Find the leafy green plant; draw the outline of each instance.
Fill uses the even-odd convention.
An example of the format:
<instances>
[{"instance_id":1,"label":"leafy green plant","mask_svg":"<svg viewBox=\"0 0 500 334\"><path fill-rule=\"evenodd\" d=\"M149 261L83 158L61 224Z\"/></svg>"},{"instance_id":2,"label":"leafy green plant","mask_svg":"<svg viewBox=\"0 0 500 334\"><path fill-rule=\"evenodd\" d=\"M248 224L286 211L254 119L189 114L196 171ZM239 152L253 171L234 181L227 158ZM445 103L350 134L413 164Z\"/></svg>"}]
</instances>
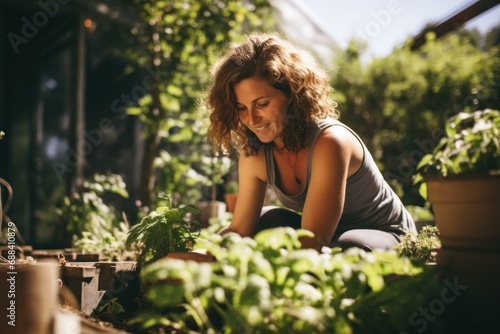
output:
<instances>
[{"instance_id":1,"label":"leafy green plant","mask_svg":"<svg viewBox=\"0 0 500 334\"><path fill-rule=\"evenodd\" d=\"M118 298L114 297L107 303L103 305L99 308L99 312L103 314L105 316L109 318L114 317L121 313L125 313L125 310L122 305L118 302Z\"/></svg>"},{"instance_id":2,"label":"leafy green plant","mask_svg":"<svg viewBox=\"0 0 500 334\"><path fill-rule=\"evenodd\" d=\"M156 0L135 0L127 2L131 11L135 13L139 21L132 30L112 37L114 41L121 37L123 42L116 51L130 61L129 71L138 70L145 74L153 72L153 76L146 87L148 91L140 108L129 108L128 113L139 116L144 123L144 154L142 162L139 198L145 206L152 207L153 203L155 178L157 174L153 165L160 145L168 145L177 152L189 145L199 149L198 142L203 135L197 102L210 78L210 67L219 53L233 42L239 40L250 30L269 28L273 22L273 8L268 0L256 0L252 1L238 0L215 1L209 0L160 1ZM183 137L183 145L177 145L179 137Z\"/></svg>"},{"instance_id":3,"label":"leafy green plant","mask_svg":"<svg viewBox=\"0 0 500 334\"><path fill-rule=\"evenodd\" d=\"M193 205L189 205L179 208L171 208L170 196L164 193L158 195L166 201L165 206L158 207L155 211L150 212L147 216L143 217L139 223L130 228L126 241L127 248L134 246L140 251L137 260L138 265L142 266L166 256L171 252L183 252L191 250L193 245L201 231L194 231L199 224L197 221L188 220L186 214L196 214L201 213L199 209Z\"/></svg>"},{"instance_id":4,"label":"leafy green plant","mask_svg":"<svg viewBox=\"0 0 500 334\"><path fill-rule=\"evenodd\" d=\"M369 253L355 247L340 254L338 249L324 248L322 253L309 249L301 249L299 237L311 232L287 228L277 228L260 232L254 239L230 233L223 236L203 234L195 246L208 250L217 260L212 263L201 263L171 259L160 260L142 269L140 279L151 286L145 296L160 312L143 312L129 322L147 327L178 324L187 331L194 330L206 333L228 333L241 332L264 333L281 333L285 330L295 333L370 333L393 332L407 328L409 315L427 302L438 289L434 268L416 266L407 258L399 257L395 251L376 251ZM388 285L388 277L392 277L392 282Z\"/></svg>"},{"instance_id":5,"label":"leafy green plant","mask_svg":"<svg viewBox=\"0 0 500 334\"><path fill-rule=\"evenodd\" d=\"M174 206L178 203L196 203L201 197L201 189L206 181L206 177L192 167L198 162L199 158L196 154L192 153L188 155L179 153L174 155L162 149L155 161L155 166L159 171L157 181L155 185L155 189L160 189L166 193L171 194L172 198L172 203ZM194 151L190 148L189 152ZM161 203L154 203L158 205Z\"/></svg>"},{"instance_id":6,"label":"leafy green plant","mask_svg":"<svg viewBox=\"0 0 500 334\"><path fill-rule=\"evenodd\" d=\"M421 194L426 198L425 193L425 178L434 175L446 176L453 175L497 173L500 172L500 111L491 109L486 109L468 113L462 112L449 118L446 123L445 132L446 134L435 147L432 152L424 156L417 167L417 173L413 183L424 186L421 190Z\"/></svg>"},{"instance_id":7,"label":"leafy green plant","mask_svg":"<svg viewBox=\"0 0 500 334\"><path fill-rule=\"evenodd\" d=\"M394 248L395 251L402 256L407 257L415 261L422 262L436 262L436 249L441 248L441 242L439 238L439 229L435 226L425 225L419 233L414 233L410 232L403 236L400 242Z\"/></svg>"},{"instance_id":8,"label":"leafy green plant","mask_svg":"<svg viewBox=\"0 0 500 334\"><path fill-rule=\"evenodd\" d=\"M421 158L429 149L437 144L444 130L443 121L451 115L461 111L481 110L487 108L500 109L500 98L498 84L500 80L500 58L498 52L498 46L489 48L482 47L484 40L473 43L464 31L455 31L439 38L430 38L423 47L415 51L410 49L410 43L395 50L383 58L375 58L367 63L363 61L367 48L352 41L344 51L336 54L335 67L339 69L332 78L332 85L335 89L334 96L338 102L343 121L358 132L371 152L391 186L400 183L404 193L400 195L404 203L423 203L412 182L415 170ZM380 113L369 113L368 110L380 110Z\"/></svg>"},{"instance_id":9,"label":"leafy green plant","mask_svg":"<svg viewBox=\"0 0 500 334\"><path fill-rule=\"evenodd\" d=\"M109 260L121 261L128 258L134 259L134 253L127 250L125 243L129 229L129 227L125 222L120 222L118 226L114 226L109 230L96 230L96 226L92 226L92 230L82 232L82 236L73 242L73 247L77 248L87 253L99 253Z\"/></svg>"},{"instance_id":10,"label":"leafy green plant","mask_svg":"<svg viewBox=\"0 0 500 334\"><path fill-rule=\"evenodd\" d=\"M121 175L108 173L106 174L96 174L89 180L85 180L83 184L83 192L74 194L74 198L64 197L62 205L57 208L56 212L66 224L66 232L71 238L71 246L90 252L98 252L109 258L120 257L125 250L125 237L128 227L121 219L114 206L106 204L103 198L104 194L114 194L124 198L128 198L128 194L125 183Z\"/></svg>"},{"instance_id":11,"label":"leafy green plant","mask_svg":"<svg viewBox=\"0 0 500 334\"><path fill-rule=\"evenodd\" d=\"M226 183L225 188L226 193L232 193L230 194L238 193L239 187L239 185L237 181L231 180Z\"/></svg>"},{"instance_id":12,"label":"leafy green plant","mask_svg":"<svg viewBox=\"0 0 500 334\"><path fill-rule=\"evenodd\" d=\"M203 156L201 160L201 168L204 173L207 177L206 184L211 187L211 198L214 202L216 195L216 186L223 182L223 177L230 171L231 165L231 159L226 156L222 156L217 155L213 156Z\"/></svg>"}]
</instances>

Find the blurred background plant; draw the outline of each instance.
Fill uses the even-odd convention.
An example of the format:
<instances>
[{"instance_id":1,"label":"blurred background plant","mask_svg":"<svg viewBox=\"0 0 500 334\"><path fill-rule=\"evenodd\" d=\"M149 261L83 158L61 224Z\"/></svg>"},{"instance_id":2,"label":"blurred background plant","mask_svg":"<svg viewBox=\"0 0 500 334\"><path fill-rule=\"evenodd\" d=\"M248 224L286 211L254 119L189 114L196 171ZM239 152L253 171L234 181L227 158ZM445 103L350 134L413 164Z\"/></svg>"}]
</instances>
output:
<instances>
[{"instance_id":1,"label":"blurred background plant","mask_svg":"<svg viewBox=\"0 0 500 334\"><path fill-rule=\"evenodd\" d=\"M410 43L402 48L395 48L391 54L382 58L377 58L367 63L360 62L366 46L353 39L345 51L340 53L334 60L337 73L332 79L332 84L335 89L334 96L338 101L342 120L358 132L374 156L385 177L401 197L405 204L422 206L426 203L413 184L413 177L420 161L424 155L431 152L445 133L445 122L451 116L461 112L471 112L488 108L500 109L499 89L500 81L500 50L497 27L484 35L468 30L457 30L437 40L433 34L428 34L426 44L418 50L410 50Z\"/></svg>"},{"instance_id":2,"label":"blurred background plant","mask_svg":"<svg viewBox=\"0 0 500 334\"><path fill-rule=\"evenodd\" d=\"M216 187L224 182L224 178L229 172L231 168L231 159L226 156L221 156L216 154L211 156L201 156L201 163L200 167L206 176L205 183L204 181L206 187L207 185L210 189L210 195L209 197L212 202L216 201L217 192Z\"/></svg>"},{"instance_id":3,"label":"blurred background plant","mask_svg":"<svg viewBox=\"0 0 500 334\"><path fill-rule=\"evenodd\" d=\"M152 88L139 102L137 106L128 105L127 114L138 116L144 124L144 154L141 168L139 198L143 206L151 207L155 193L168 190L161 187L167 187L174 200L179 197L183 203L191 203L195 198L194 192L185 193L186 189L201 185L193 165L200 161L201 156L196 153L206 139L206 129L198 112L198 101L210 77L210 67L221 51L234 41L242 39L246 31L263 29L272 26L272 7L268 0L259 0L250 2L242 0L215 1L209 0L189 0L178 2L131 0L131 5L143 23L123 37L123 50L118 52L131 61L129 72L147 68L159 77ZM178 171L190 172L190 178L180 176ZM158 176L162 182L154 182ZM164 149L168 154L158 152Z\"/></svg>"},{"instance_id":4,"label":"blurred background plant","mask_svg":"<svg viewBox=\"0 0 500 334\"><path fill-rule=\"evenodd\" d=\"M121 175L108 173L106 174L96 174L90 179L84 181L82 192L75 193L73 198L65 197L63 203L57 208L56 213L64 223L66 227L66 241L67 245L88 252L94 252L101 253L107 258L121 258L126 250L125 243L127 233L129 229L128 223L125 216L121 216L116 210L113 204L112 196L117 196L123 198L128 198L128 193L126 189L126 185Z\"/></svg>"}]
</instances>

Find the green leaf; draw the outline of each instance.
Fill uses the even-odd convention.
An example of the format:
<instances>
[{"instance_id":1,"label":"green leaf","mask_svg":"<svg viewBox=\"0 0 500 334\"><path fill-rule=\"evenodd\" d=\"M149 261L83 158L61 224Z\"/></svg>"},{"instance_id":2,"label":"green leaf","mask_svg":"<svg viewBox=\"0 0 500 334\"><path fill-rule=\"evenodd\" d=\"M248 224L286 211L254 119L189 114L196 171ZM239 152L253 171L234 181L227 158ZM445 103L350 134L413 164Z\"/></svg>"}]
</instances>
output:
<instances>
[{"instance_id":1,"label":"green leaf","mask_svg":"<svg viewBox=\"0 0 500 334\"><path fill-rule=\"evenodd\" d=\"M137 324L141 324L143 329L147 329L156 326L168 326L172 324L172 321L168 319L168 317L163 315L151 313L141 313L134 317L128 321L127 320L127 324L132 325Z\"/></svg>"},{"instance_id":2,"label":"green leaf","mask_svg":"<svg viewBox=\"0 0 500 334\"><path fill-rule=\"evenodd\" d=\"M182 96L183 92L181 88L177 86L172 85L168 85L167 88L167 92L172 95L178 97Z\"/></svg>"},{"instance_id":3,"label":"green leaf","mask_svg":"<svg viewBox=\"0 0 500 334\"><path fill-rule=\"evenodd\" d=\"M169 306L175 306L181 304L184 300L184 290L182 284L170 283L166 283L157 285L148 290L146 297L156 305L156 306L161 308Z\"/></svg>"},{"instance_id":4,"label":"green leaf","mask_svg":"<svg viewBox=\"0 0 500 334\"><path fill-rule=\"evenodd\" d=\"M139 107L128 107L126 110L128 115L137 116L143 113L143 108Z\"/></svg>"}]
</instances>

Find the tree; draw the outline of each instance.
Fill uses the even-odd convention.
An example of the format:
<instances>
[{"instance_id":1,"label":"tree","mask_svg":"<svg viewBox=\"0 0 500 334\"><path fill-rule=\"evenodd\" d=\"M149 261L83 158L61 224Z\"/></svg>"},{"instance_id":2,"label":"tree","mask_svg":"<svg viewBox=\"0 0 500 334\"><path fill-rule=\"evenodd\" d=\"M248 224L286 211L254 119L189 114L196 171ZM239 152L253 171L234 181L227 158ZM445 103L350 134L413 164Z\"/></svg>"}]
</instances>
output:
<instances>
[{"instance_id":1,"label":"tree","mask_svg":"<svg viewBox=\"0 0 500 334\"><path fill-rule=\"evenodd\" d=\"M127 44L122 54L132 61L131 70L143 69L145 75L142 85L146 94L141 98L138 105L129 105L128 113L139 116L145 124L144 156L141 169L139 198L144 206L151 206L154 194L155 176L155 162L160 144L164 145L168 150L180 143L189 151L189 145L198 145L203 139L204 129L197 111L197 102L208 82L211 65L220 52L232 42L241 39L245 32L271 26L272 8L268 0L249 1L245 0L192 0L174 1L129 0L129 7L138 15L140 23L134 26L127 38ZM189 158L185 158L186 164L191 162Z\"/></svg>"},{"instance_id":2,"label":"tree","mask_svg":"<svg viewBox=\"0 0 500 334\"><path fill-rule=\"evenodd\" d=\"M497 109L500 104L499 98L500 66L499 47L493 47L485 51L470 41L473 33L456 32L438 40L430 34L426 43L421 49L412 52L408 47L397 49L387 57L376 59L365 66L359 63L360 47L353 41L345 53L337 58L338 74L332 83L339 101L342 119L360 134L382 169L387 180L396 188L401 187L404 192L403 200L409 204L421 204L422 200L412 184L415 169L421 158L436 145L442 135L446 118L460 111L470 111L487 108Z\"/></svg>"}]
</instances>

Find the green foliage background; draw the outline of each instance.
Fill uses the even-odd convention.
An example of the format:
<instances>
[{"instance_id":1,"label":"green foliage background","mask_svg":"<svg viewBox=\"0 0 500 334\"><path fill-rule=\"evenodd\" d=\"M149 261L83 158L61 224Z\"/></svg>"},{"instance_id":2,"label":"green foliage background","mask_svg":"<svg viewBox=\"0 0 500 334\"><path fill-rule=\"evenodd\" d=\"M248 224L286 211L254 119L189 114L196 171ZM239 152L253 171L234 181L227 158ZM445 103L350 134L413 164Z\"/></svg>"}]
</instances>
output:
<instances>
[{"instance_id":1,"label":"green foliage background","mask_svg":"<svg viewBox=\"0 0 500 334\"><path fill-rule=\"evenodd\" d=\"M144 124L144 156L142 160L139 198L144 207L154 207L154 194L163 191L172 194L174 206L180 203L194 203L199 199L206 177L200 167L203 155L208 155L210 146L206 140L206 128L199 110L199 101L210 79L210 67L229 45L242 39L247 32L259 30L279 30L274 19L274 8L268 0L249 1L239 0L222 1L194 0L175 1L125 0L130 12L137 14L136 24L127 29L109 30L116 48L115 54L128 61L127 73L156 73L160 80L137 104L128 106L128 114L138 116ZM402 198L405 205L423 205L424 201L412 183L416 168L422 157L436 146L444 132L444 122L450 116L462 111L468 112L486 108L499 109L500 105L498 93L500 84L499 27L482 36L476 31L460 30L438 39L429 33L427 43L417 51L411 51L409 45L395 49L391 55L368 62L362 62L364 47L361 43L353 40L346 50L336 55L331 64L335 70L331 83L335 89L334 98L338 101L342 120L360 134L389 182Z\"/></svg>"},{"instance_id":2,"label":"green foliage background","mask_svg":"<svg viewBox=\"0 0 500 334\"><path fill-rule=\"evenodd\" d=\"M174 202L178 197L180 202L191 203L200 198L189 189L199 186L201 182L190 182L200 178L196 175L196 165L201 159L203 144L206 140L206 130L202 123L203 118L199 113L198 103L210 78L210 68L221 52L233 42L241 40L246 32L272 27L272 7L268 0L245 1L241 0L217 1L207 0L162 1L139 0L129 0L130 10L138 14L139 22L128 34L123 35L123 50L120 55L130 60L129 72L146 68L153 69L160 79L150 92L139 101L139 105L128 109L129 114L138 116L144 122L145 146L145 154L142 162L140 199L145 206L152 206L155 192L165 191L174 195ZM180 169L191 171L191 178L180 177L176 171ZM155 189L156 175L160 178L161 189ZM170 156L169 160L165 160L166 155L159 154L159 150L166 150Z\"/></svg>"},{"instance_id":3,"label":"green foliage background","mask_svg":"<svg viewBox=\"0 0 500 334\"><path fill-rule=\"evenodd\" d=\"M386 57L374 60L366 64L361 61L364 47L360 42L352 41L347 50L335 59L336 73L332 81L341 114L341 120L357 131L363 139L390 183L402 195L404 204L424 204L412 182L417 166L421 158L435 147L444 133L446 119L461 111L467 112L488 108L498 109L500 105L499 95L500 87L500 49L494 35L498 33L498 29L494 29L485 37L478 37L477 32L459 31L448 35L438 40L431 34L428 35L427 43L418 51L411 51L409 45L398 49Z\"/></svg>"},{"instance_id":4,"label":"green foliage background","mask_svg":"<svg viewBox=\"0 0 500 334\"><path fill-rule=\"evenodd\" d=\"M141 282L149 288L145 293L145 298L155 307L151 310L143 309L129 324L138 324L146 328L179 324L183 329L206 333L281 333L285 330L295 333L395 333L411 328L407 318L422 305L427 305L442 289L438 271L434 267L413 265L409 258L399 257L395 251L376 251L368 253L356 247L340 253L337 249L325 248L322 253L309 249L300 249L299 236L311 234L307 231L288 228L277 228L260 232L253 238L242 238L233 232L223 236L206 234L202 236L196 246L209 251L218 260L211 263L202 263L172 259L159 260L143 268L140 275ZM438 327L442 325L442 318L437 320L431 325Z\"/></svg>"}]
</instances>

